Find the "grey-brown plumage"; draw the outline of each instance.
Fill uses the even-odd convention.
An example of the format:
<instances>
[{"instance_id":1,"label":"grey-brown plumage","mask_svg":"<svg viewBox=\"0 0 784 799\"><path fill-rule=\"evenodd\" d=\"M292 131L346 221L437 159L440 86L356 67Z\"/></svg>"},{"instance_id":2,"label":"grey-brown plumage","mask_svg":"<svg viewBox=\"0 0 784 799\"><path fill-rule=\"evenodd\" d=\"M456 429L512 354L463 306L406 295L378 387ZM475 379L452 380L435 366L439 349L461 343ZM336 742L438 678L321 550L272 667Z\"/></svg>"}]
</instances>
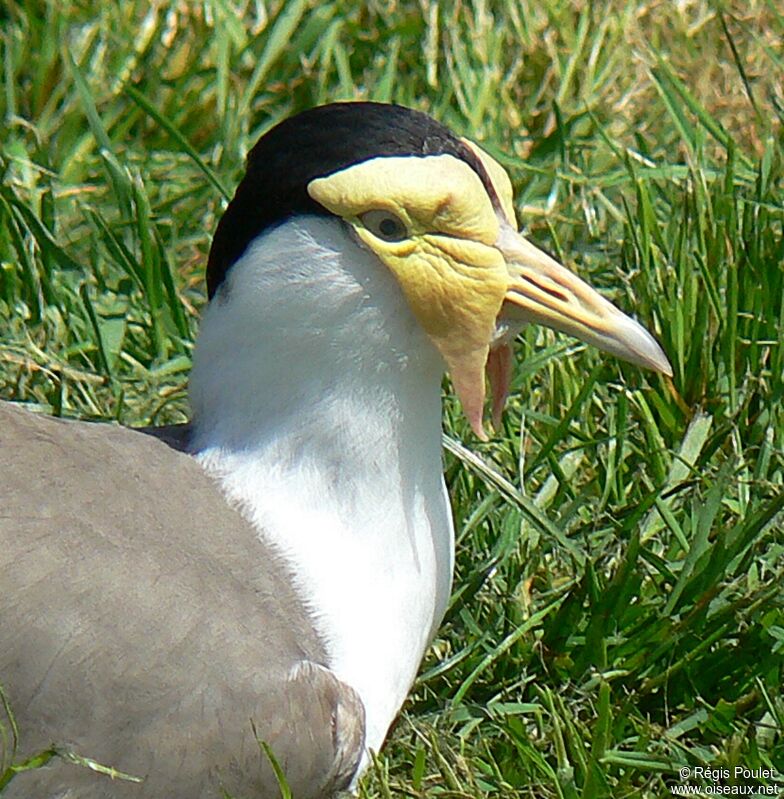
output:
<instances>
[{"instance_id":1,"label":"grey-brown plumage","mask_svg":"<svg viewBox=\"0 0 784 799\"><path fill-rule=\"evenodd\" d=\"M192 458L139 432L112 426L54 420L0 402L0 445L3 460L0 498L0 680L18 722L21 747L17 760L55 744L145 780L141 785L115 780L54 758L50 766L15 776L2 799L105 798L173 799L221 796L221 787L236 797L278 797L277 783L252 731L271 745L297 797L326 797L349 783L361 756L364 714L358 695L326 669L324 649L281 563Z\"/></svg>"}]
</instances>

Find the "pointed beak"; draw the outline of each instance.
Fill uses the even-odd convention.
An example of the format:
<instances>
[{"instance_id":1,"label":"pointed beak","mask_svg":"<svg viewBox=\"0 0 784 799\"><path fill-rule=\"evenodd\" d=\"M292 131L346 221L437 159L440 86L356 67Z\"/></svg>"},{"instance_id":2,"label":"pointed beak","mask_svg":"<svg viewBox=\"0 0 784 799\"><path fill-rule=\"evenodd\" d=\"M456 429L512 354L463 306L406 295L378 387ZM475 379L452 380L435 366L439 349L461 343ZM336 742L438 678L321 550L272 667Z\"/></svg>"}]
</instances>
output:
<instances>
[{"instance_id":1,"label":"pointed beak","mask_svg":"<svg viewBox=\"0 0 784 799\"><path fill-rule=\"evenodd\" d=\"M513 324L538 323L569 334L633 364L672 376L672 368L661 347L648 331L613 305L585 282L528 241L510 227L504 226L496 246L504 256L510 276L510 281L500 316L501 321Z\"/></svg>"},{"instance_id":2,"label":"pointed beak","mask_svg":"<svg viewBox=\"0 0 784 799\"><path fill-rule=\"evenodd\" d=\"M512 367L510 333L529 323L537 323L568 334L631 363L672 376L672 368L661 347L649 332L633 319L622 312L582 280L528 241L508 225L503 225L496 246L504 257L509 275L509 284L498 319L499 329L506 330L491 347L486 368L493 398L492 413L494 427L498 428L510 385Z\"/></svg>"}]
</instances>

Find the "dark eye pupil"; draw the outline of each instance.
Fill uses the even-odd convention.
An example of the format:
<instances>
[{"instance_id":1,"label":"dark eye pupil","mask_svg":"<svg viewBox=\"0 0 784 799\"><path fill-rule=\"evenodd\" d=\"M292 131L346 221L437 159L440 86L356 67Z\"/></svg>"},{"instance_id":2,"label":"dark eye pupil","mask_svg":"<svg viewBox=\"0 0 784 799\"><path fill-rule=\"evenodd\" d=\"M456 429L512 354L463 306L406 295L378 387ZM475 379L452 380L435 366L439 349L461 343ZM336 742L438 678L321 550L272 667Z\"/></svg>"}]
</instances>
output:
<instances>
[{"instance_id":1,"label":"dark eye pupil","mask_svg":"<svg viewBox=\"0 0 784 799\"><path fill-rule=\"evenodd\" d=\"M384 209L371 209L360 215L359 218L363 225L372 233L379 238L389 242L395 242L403 240L407 235L407 230L405 224L393 213Z\"/></svg>"},{"instance_id":2,"label":"dark eye pupil","mask_svg":"<svg viewBox=\"0 0 784 799\"><path fill-rule=\"evenodd\" d=\"M400 233L400 226L398 222L391 218L388 217L380 221L379 229L382 234L387 237L392 237Z\"/></svg>"}]
</instances>

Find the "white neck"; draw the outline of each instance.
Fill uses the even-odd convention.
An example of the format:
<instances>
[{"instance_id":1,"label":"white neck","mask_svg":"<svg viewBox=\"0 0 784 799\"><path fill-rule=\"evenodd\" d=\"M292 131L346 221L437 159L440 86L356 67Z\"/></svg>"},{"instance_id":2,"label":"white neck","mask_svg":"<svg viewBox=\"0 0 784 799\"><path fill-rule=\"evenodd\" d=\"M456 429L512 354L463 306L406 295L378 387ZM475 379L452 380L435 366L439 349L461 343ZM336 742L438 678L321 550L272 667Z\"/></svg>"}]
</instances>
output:
<instances>
[{"instance_id":1,"label":"white neck","mask_svg":"<svg viewBox=\"0 0 784 799\"><path fill-rule=\"evenodd\" d=\"M441 359L412 315L394 278L374 255L360 248L341 221L307 216L287 222L255 240L230 271L226 283L206 311L195 356L190 395L194 418L194 446L203 465L219 477L228 495L238 502L264 538L274 543L290 561L299 588L326 643L332 670L358 691L366 707L367 747L378 750L414 679L420 660L444 613L450 590L453 561L453 523L441 472Z\"/></svg>"}]
</instances>

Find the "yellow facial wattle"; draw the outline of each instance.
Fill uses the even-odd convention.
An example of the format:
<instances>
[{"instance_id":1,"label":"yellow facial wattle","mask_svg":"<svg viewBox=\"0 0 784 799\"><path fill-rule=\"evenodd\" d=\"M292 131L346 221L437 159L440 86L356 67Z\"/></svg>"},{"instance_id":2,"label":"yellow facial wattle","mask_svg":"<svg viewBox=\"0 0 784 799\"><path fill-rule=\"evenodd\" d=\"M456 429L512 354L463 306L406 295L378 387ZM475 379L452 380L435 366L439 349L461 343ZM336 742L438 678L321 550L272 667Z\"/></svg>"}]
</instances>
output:
<instances>
[{"instance_id":1,"label":"yellow facial wattle","mask_svg":"<svg viewBox=\"0 0 784 799\"><path fill-rule=\"evenodd\" d=\"M363 162L308 184L309 196L353 225L358 236L394 274L415 316L444 358L466 415L478 436L484 437L482 422L485 393L485 368L497 318L510 283L503 255L494 246L499 234L499 221L483 183L469 164L449 154L424 157L382 157ZM373 230L371 225L384 221L383 214L370 212L387 212L390 236L395 235L393 216L404 226L401 234L395 240L386 240L383 226Z\"/></svg>"}]
</instances>

